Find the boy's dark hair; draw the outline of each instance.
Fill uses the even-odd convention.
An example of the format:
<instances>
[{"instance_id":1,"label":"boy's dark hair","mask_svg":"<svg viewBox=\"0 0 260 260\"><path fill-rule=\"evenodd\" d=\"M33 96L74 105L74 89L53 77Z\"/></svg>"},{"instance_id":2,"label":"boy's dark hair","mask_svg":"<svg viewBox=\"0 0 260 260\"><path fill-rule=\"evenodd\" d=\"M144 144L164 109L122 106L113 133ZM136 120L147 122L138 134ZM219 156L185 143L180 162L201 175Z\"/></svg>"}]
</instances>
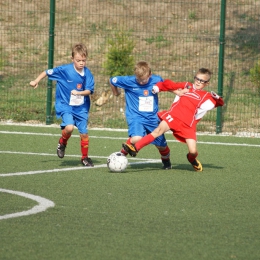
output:
<instances>
[{"instance_id":1,"label":"boy's dark hair","mask_svg":"<svg viewBox=\"0 0 260 260\"><path fill-rule=\"evenodd\" d=\"M200 68L197 73L198 74L205 74L209 75L210 78L213 73L209 70L210 69L205 68Z\"/></svg>"}]
</instances>

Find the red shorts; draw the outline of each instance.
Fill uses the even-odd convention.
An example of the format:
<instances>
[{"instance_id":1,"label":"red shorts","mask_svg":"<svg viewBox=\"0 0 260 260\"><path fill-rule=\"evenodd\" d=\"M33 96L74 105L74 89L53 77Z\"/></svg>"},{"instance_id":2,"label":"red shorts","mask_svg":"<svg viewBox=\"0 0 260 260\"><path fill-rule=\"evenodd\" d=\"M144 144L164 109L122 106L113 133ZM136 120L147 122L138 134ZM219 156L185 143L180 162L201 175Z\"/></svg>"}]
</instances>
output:
<instances>
[{"instance_id":1,"label":"red shorts","mask_svg":"<svg viewBox=\"0 0 260 260\"><path fill-rule=\"evenodd\" d=\"M186 143L186 139L192 139L196 140L196 129L194 129L190 127L180 120L181 119L171 117L171 115L166 111L160 111L162 112L158 112L158 116L162 122L163 119L166 123L167 123L176 139L181 142Z\"/></svg>"}]
</instances>

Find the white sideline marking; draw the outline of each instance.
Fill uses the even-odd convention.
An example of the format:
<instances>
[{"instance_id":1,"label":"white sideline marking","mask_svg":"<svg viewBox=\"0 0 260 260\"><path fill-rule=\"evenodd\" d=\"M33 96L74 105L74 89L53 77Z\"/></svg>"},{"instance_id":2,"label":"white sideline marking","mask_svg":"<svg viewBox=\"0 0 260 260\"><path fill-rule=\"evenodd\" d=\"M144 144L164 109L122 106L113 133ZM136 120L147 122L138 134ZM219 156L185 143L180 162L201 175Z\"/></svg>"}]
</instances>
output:
<instances>
[{"instance_id":1,"label":"white sideline marking","mask_svg":"<svg viewBox=\"0 0 260 260\"><path fill-rule=\"evenodd\" d=\"M35 201L39 203L39 205L35 206L29 210L15 213L9 214L4 215L0 216L0 220L4 219L13 218L17 217L30 215L45 211L49 208L55 206L54 202L44 198L30 194L22 192L4 189L1 189L0 187L0 192L3 192L13 194L27 198Z\"/></svg>"},{"instance_id":2,"label":"white sideline marking","mask_svg":"<svg viewBox=\"0 0 260 260\"><path fill-rule=\"evenodd\" d=\"M241 146L256 147L260 147L260 145L249 144L241 143L243 144L237 143L232 143L214 142L207 142L199 141L196 143L203 144L212 144L217 145L232 146ZM0 133L7 134L15 134L28 135L32 135L51 136L56 136L60 137L60 134L41 133L22 132L18 132L12 131L14 132L4 131L0 131ZM119 137L93 136L90 135L89 137L92 138L105 139L120 140L124 140L127 138L123 137ZM179 142L176 140L171 140L167 139L168 144L169 143L174 142ZM73 135L70 137L75 137L79 138L79 135Z\"/></svg>"},{"instance_id":3,"label":"white sideline marking","mask_svg":"<svg viewBox=\"0 0 260 260\"><path fill-rule=\"evenodd\" d=\"M101 165L99 165L92 167L87 167L83 166L70 168L63 168L47 170L28 171L26 172L18 172L14 173L0 174L1 177L13 176L28 175L36 174L47 173L59 172L68 171L72 171L84 169L84 170L107 167L106 163Z\"/></svg>"},{"instance_id":4,"label":"white sideline marking","mask_svg":"<svg viewBox=\"0 0 260 260\"><path fill-rule=\"evenodd\" d=\"M17 154L32 155L43 156L41 155L48 156L52 156L57 157L57 154L41 153L26 152L10 151L0 151L0 153L7 154L7 153L10 154ZM141 161L139 160L146 161L155 160L151 158L149 159L145 158L141 158L129 157L128 159L132 160L136 160ZM92 158L103 158L105 159L109 157L107 156L89 156ZM66 154L66 157L79 157L79 155L70 155Z\"/></svg>"},{"instance_id":5,"label":"white sideline marking","mask_svg":"<svg viewBox=\"0 0 260 260\"><path fill-rule=\"evenodd\" d=\"M103 164L99 165L95 165L94 167L87 167L83 166L70 168L63 168L47 170L40 170L34 171L20 172L12 173L0 174L0 177L18 176L25 175L29 175L46 173L61 172L67 171L84 170L89 170L99 168L106 168L107 166L107 164ZM161 160L147 159L138 159L142 161L140 162L128 163L128 165L147 164L147 163L156 162L161 162Z\"/></svg>"},{"instance_id":6,"label":"white sideline marking","mask_svg":"<svg viewBox=\"0 0 260 260\"><path fill-rule=\"evenodd\" d=\"M0 216L0 220L5 219L12 218L34 214L44 211L51 207L55 206L54 202L51 201L42 197L22 192L10 190L2 189L0 187L0 192L4 192L13 194L37 201L40 205L35 206L29 210L15 213L8 214ZM69 171L82 170L80 169L88 170L98 168L108 167L105 163L100 165L95 165L95 168L89 167L85 167L85 166L69 168L62 168L47 170L41 170L25 172L8 173L4 174L0 174L1 177L15 176L48 173ZM197 142L203 144L208 144L230 146L258 147L260 147L260 145L250 144L231 143L215 142ZM21 132L13 131L12 132L8 131L0 131L0 133L5 134L35 135L48 136L60 136L60 134L42 133ZM39 153L10 151L0 151L0 154L3 153L22 154L35 155L56 156L56 154ZM129 165L140 164L144 164L152 162L160 162L160 160L149 159L135 158L130 158L134 160L139 160L139 162L129 163ZM125 140L125 137L117 137L95 136L90 136L90 138L108 139L117 140ZM176 140L167 140L168 143L179 142ZM98 158L106 158L108 157L102 156L91 156ZM78 155L68 155L71 157L78 157ZM253 137L259 137L259 134L254 134ZM73 135L71 136L79 138L79 135ZM116 131L114 128L112 131ZM222 134L218 136L223 136ZM239 137L244 137L243 135Z\"/></svg>"}]
</instances>

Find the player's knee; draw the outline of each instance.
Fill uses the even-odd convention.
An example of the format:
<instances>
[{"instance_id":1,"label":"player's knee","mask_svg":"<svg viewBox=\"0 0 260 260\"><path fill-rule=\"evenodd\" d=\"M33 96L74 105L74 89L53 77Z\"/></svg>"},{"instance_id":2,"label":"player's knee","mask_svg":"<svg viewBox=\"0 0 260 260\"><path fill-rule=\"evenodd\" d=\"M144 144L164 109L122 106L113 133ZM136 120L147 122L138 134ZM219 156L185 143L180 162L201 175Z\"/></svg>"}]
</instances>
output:
<instances>
[{"instance_id":1,"label":"player's knee","mask_svg":"<svg viewBox=\"0 0 260 260\"><path fill-rule=\"evenodd\" d=\"M73 132L74 128L74 126L72 125L67 125L65 128L65 129L67 133L67 134L71 134Z\"/></svg>"},{"instance_id":2,"label":"player's knee","mask_svg":"<svg viewBox=\"0 0 260 260\"><path fill-rule=\"evenodd\" d=\"M88 141L88 134L81 134L80 136L82 141Z\"/></svg>"}]
</instances>

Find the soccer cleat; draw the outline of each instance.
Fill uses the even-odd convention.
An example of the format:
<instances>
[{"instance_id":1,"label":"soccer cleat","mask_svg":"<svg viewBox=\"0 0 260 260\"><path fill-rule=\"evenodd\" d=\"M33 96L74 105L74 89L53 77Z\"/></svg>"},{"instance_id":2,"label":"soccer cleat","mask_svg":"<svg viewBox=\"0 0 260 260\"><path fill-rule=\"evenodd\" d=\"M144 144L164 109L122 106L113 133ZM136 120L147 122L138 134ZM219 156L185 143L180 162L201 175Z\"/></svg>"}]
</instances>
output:
<instances>
[{"instance_id":1,"label":"soccer cleat","mask_svg":"<svg viewBox=\"0 0 260 260\"><path fill-rule=\"evenodd\" d=\"M136 156L138 152L135 147L135 146L131 144L123 143L122 146L127 153L129 153L130 156L134 157Z\"/></svg>"},{"instance_id":2,"label":"soccer cleat","mask_svg":"<svg viewBox=\"0 0 260 260\"><path fill-rule=\"evenodd\" d=\"M82 164L87 167L94 167L94 165L91 159L87 157L83 158L85 159L81 159Z\"/></svg>"},{"instance_id":3,"label":"soccer cleat","mask_svg":"<svg viewBox=\"0 0 260 260\"><path fill-rule=\"evenodd\" d=\"M62 144L63 143L58 143L57 150L57 154L59 158L63 158L65 154L65 151L66 145Z\"/></svg>"},{"instance_id":4,"label":"soccer cleat","mask_svg":"<svg viewBox=\"0 0 260 260\"><path fill-rule=\"evenodd\" d=\"M172 165L171 164L170 159L166 159L168 160L162 160L163 165L162 169L163 169L167 170L172 169Z\"/></svg>"},{"instance_id":5,"label":"soccer cleat","mask_svg":"<svg viewBox=\"0 0 260 260\"><path fill-rule=\"evenodd\" d=\"M201 171L199 172L203 171L203 168L201 163L199 162L201 161L199 161L196 159L191 163L195 171Z\"/></svg>"}]
</instances>

